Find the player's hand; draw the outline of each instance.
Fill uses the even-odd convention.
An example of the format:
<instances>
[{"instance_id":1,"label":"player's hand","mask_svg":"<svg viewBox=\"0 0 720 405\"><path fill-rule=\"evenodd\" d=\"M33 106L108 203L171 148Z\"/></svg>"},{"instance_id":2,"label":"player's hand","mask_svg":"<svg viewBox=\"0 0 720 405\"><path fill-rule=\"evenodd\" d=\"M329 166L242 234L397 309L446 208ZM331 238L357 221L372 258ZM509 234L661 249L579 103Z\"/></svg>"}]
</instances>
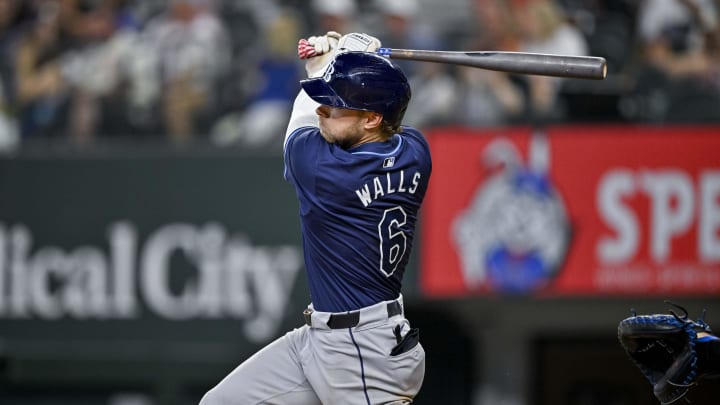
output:
<instances>
[{"instance_id":1,"label":"player's hand","mask_svg":"<svg viewBox=\"0 0 720 405\"><path fill-rule=\"evenodd\" d=\"M337 46L338 52L357 51L370 52L374 52L382 46L380 39L364 33L351 33L343 36L339 39Z\"/></svg>"},{"instance_id":2,"label":"player's hand","mask_svg":"<svg viewBox=\"0 0 720 405\"><path fill-rule=\"evenodd\" d=\"M341 34L334 31L328 31L325 35L319 36L312 36L306 39L300 39L298 43L298 58L302 60L306 60L305 67L309 77L315 77L319 76L330 62L336 52L337 47Z\"/></svg>"},{"instance_id":3,"label":"player's hand","mask_svg":"<svg viewBox=\"0 0 720 405\"><path fill-rule=\"evenodd\" d=\"M342 35L334 31L328 31L325 35L319 36L312 36L306 39L300 39L298 43L298 55L299 59L307 59L329 53L337 47L338 41Z\"/></svg>"}]
</instances>

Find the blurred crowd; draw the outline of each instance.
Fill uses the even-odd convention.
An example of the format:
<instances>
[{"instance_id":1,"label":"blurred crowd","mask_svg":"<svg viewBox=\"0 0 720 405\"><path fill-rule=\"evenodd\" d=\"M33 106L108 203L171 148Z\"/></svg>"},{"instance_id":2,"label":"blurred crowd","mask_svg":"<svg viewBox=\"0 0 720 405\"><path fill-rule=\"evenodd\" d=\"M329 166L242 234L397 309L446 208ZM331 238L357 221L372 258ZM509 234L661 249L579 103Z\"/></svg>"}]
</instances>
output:
<instances>
[{"instance_id":1,"label":"blurred crowd","mask_svg":"<svg viewBox=\"0 0 720 405\"><path fill-rule=\"evenodd\" d=\"M441 125L480 127L568 122L720 122L720 0L190 0L0 0L0 150L10 150L34 141L57 140L80 146L106 139L158 139L180 144L201 140L220 146L265 147L281 142L291 105L305 71L296 56L297 39L333 30L343 33L361 31L375 35L389 48L456 50L495 50L601 56L608 60L608 78L601 81L519 75L433 63L399 61L413 85L413 97L404 122L423 128Z\"/></svg>"}]
</instances>

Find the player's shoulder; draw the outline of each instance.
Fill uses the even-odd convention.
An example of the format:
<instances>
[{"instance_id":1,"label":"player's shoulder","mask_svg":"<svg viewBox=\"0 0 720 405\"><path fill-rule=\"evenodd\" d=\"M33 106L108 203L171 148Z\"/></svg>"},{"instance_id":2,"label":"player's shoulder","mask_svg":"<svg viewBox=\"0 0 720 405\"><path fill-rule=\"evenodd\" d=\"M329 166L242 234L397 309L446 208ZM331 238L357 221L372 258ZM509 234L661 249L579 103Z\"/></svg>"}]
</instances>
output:
<instances>
[{"instance_id":1,"label":"player's shoulder","mask_svg":"<svg viewBox=\"0 0 720 405\"><path fill-rule=\"evenodd\" d=\"M295 145L303 144L307 147L308 142L322 143L323 140L319 133L319 128L312 126L307 126L298 128L291 132L287 137L283 149L286 151Z\"/></svg>"},{"instance_id":2,"label":"player's shoulder","mask_svg":"<svg viewBox=\"0 0 720 405\"><path fill-rule=\"evenodd\" d=\"M429 151L429 146L425 136L421 131L416 128L409 126L401 126L398 134L404 139L409 142Z\"/></svg>"},{"instance_id":3,"label":"player's shoulder","mask_svg":"<svg viewBox=\"0 0 720 405\"><path fill-rule=\"evenodd\" d=\"M423 133L418 129L414 127L410 126L402 125L399 129L398 134L405 136L415 137L424 139L425 138Z\"/></svg>"}]
</instances>

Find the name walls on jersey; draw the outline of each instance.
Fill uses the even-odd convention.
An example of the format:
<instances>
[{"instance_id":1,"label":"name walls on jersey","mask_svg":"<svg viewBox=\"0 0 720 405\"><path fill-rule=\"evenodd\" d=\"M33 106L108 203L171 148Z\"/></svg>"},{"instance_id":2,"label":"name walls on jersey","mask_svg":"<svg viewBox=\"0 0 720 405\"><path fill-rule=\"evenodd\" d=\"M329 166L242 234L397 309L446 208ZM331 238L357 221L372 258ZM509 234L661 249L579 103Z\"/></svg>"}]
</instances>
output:
<instances>
[{"instance_id":1,"label":"name walls on jersey","mask_svg":"<svg viewBox=\"0 0 720 405\"><path fill-rule=\"evenodd\" d=\"M356 190L356 194L362 203L364 207L369 206L372 202L380 197L398 192L405 192L413 194L417 191L421 177L421 173L416 171L406 183L406 175L404 169L396 172L387 172L384 177L376 176L372 178L372 185L365 183L362 188Z\"/></svg>"},{"instance_id":2,"label":"name walls on jersey","mask_svg":"<svg viewBox=\"0 0 720 405\"><path fill-rule=\"evenodd\" d=\"M106 248L91 245L65 249L52 245L34 246L32 231L23 224L8 225L0 223L0 319L31 319L58 320L64 318L83 320L135 319L151 314L166 320L220 319L227 318L244 320L248 338L262 342L276 332L275 328L284 315L297 276L303 265L301 247L292 245L263 246L253 245L246 236L239 234L229 235L223 227L213 222L200 226L183 223L168 223L151 232L142 244L136 228L131 222L120 221L108 225Z\"/></svg>"},{"instance_id":3,"label":"name walls on jersey","mask_svg":"<svg viewBox=\"0 0 720 405\"><path fill-rule=\"evenodd\" d=\"M429 297L473 293L540 293L544 295L717 295L720 291L720 139L720 127L650 127L563 126L545 128L541 135L528 128L511 128L498 130L437 133L429 134L434 163L433 183L427 193L421 241L421 291Z\"/></svg>"}]
</instances>

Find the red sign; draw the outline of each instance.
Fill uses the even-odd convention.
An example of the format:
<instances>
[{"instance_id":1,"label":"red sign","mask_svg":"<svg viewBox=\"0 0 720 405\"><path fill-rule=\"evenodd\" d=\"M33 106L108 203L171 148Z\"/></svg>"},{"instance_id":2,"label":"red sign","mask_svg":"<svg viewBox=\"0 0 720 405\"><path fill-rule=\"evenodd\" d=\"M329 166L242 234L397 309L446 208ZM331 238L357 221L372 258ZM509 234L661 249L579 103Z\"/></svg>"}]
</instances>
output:
<instances>
[{"instance_id":1,"label":"red sign","mask_svg":"<svg viewBox=\"0 0 720 405\"><path fill-rule=\"evenodd\" d=\"M538 131L531 128L513 128L479 131L444 129L427 133L433 154L433 174L423 210L421 266L421 289L426 296L445 296L484 293L528 293L552 295L694 294L715 295L720 294L720 127L560 126Z\"/></svg>"}]
</instances>

